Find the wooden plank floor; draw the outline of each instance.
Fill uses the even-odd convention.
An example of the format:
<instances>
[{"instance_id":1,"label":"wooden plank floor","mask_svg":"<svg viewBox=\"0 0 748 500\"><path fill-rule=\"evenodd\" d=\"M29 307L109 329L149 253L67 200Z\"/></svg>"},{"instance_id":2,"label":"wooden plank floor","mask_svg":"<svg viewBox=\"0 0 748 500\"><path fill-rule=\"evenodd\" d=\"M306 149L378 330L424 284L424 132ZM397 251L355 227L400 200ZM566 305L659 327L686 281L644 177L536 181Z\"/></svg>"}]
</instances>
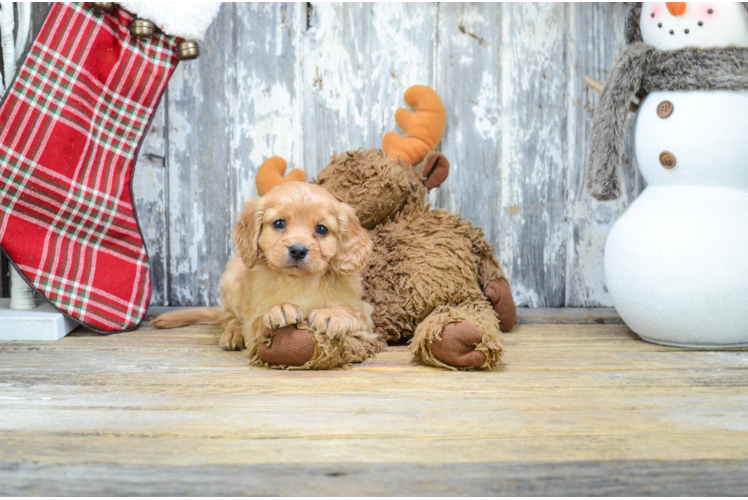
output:
<instances>
[{"instance_id":1,"label":"wooden plank floor","mask_svg":"<svg viewBox=\"0 0 748 500\"><path fill-rule=\"evenodd\" d=\"M242 353L219 350L217 328L199 326L160 332L146 324L136 332L101 337L80 331L56 343L0 342L0 495L299 495L413 495L703 494L748 494L748 352L744 350L701 351L664 347L642 342L608 312L577 312L573 324L558 324L564 311L545 311L547 325L531 314L507 336L504 362L492 373L454 372L413 365L406 347L392 347L375 360L346 371L317 372L279 371L250 367Z\"/></svg>"}]
</instances>

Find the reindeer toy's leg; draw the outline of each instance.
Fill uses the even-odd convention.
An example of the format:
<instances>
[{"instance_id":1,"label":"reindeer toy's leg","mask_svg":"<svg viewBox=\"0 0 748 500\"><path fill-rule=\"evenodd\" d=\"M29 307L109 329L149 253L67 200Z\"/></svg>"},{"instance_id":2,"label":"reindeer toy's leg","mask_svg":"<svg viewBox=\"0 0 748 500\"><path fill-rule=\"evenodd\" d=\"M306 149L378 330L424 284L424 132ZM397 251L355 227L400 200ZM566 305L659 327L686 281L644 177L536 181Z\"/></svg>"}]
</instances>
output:
<instances>
[{"instance_id":1,"label":"reindeer toy's leg","mask_svg":"<svg viewBox=\"0 0 748 500\"><path fill-rule=\"evenodd\" d=\"M502 353L502 333L512 329L516 320L516 308L508 282L493 253L493 246L485 241L482 229L471 226L465 229L472 245L472 252L478 259L478 281L484 296L478 295L478 290L471 292L471 298L455 306L447 305L439 307L429 314L418 326L410 343L411 350L418 361L434 366L458 369L493 369L499 363Z\"/></svg>"},{"instance_id":2,"label":"reindeer toy's leg","mask_svg":"<svg viewBox=\"0 0 748 500\"><path fill-rule=\"evenodd\" d=\"M515 304L508 281L500 267L496 258L493 253L493 245L486 242L481 228L473 227L471 237L474 252L479 258L479 281L485 295L491 303L500 320L500 328L502 332L509 332L515 325L517 313Z\"/></svg>"},{"instance_id":3,"label":"reindeer toy's leg","mask_svg":"<svg viewBox=\"0 0 748 500\"><path fill-rule=\"evenodd\" d=\"M477 290L470 292L470 298L455 306L445 305L437 308L426 317L418 326L410 343L411 350L418 361L434 366L461 369L493 369L501 359L502 351L502 333L512 329L516 320L516 308L508 282L493 253L493 246L485 241L482 229L471 226L465 229L472 245L472 252L478 259L478 280L484 296L479 296Z\"/></svg>"},{"instance_id":4,"label":"reindeer toy's leg","mask_svg":"<svg viewBox=\"0 0 748 500\"><path fill-rule=\"evenodd\" d=\"M419 324L410 343L410 348L416 360L429 365L453 369L494 369L499 362L502 354L502 337L493 307L487 300L479 298L474 300L467 301L457 306L442 306L436 309Z\"/></svg>"},{"instance_id":5,"label":"reindeer toy's leg","mask_svg":"<svg viewBox=\"0 0 748 500\"><path fill-rule=\"evenodd\" d=\"M319 370L350 367L354 363L360 363L380 352L387 346L372 333L352 331L338 338L334 338L305 324L300 324L266 331L255 340L250 340L247 345L250 362L273 368Z\"/></svg>"}]
</instances>

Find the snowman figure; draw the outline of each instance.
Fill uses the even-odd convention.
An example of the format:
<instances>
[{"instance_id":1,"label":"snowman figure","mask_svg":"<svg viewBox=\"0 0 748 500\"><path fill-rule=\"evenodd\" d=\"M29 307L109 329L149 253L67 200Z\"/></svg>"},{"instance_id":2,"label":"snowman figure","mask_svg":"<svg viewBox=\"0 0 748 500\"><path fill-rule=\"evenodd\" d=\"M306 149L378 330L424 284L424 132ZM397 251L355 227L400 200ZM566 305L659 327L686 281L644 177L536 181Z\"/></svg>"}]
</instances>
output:
<instances>
[{"instance_id":1,"label":"snowman figure","mask_svg":"<svg viewBox=\"0 0 748 500\"><path fill-rule=\"evenodd\" d=\"M628 44L603 87L600 100L592 120L592 145L587 167L587 191L598 200L616 199L621 193L619 170L625 136L626 113L633 95L640 96L635 128L634 146L636 158L647 187L615 224L607 239L604 258L606 284L618 312L627 325L644 340L661 344L692 347L748 347L748 3L633 3L627 16L626 35Z\"/></svg>"}]
</instances>

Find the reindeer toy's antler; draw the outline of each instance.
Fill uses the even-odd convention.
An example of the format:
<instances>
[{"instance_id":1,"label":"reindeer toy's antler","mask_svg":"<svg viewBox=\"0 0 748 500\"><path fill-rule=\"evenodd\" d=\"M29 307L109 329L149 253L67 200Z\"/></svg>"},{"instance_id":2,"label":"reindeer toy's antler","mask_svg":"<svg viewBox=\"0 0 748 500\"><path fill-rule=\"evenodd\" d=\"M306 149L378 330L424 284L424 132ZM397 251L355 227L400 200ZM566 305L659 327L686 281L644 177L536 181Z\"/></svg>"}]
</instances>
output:
<instances>
[{"instance_id":1,"label":"reindeer toy's antler","mask_svg":"<svg viewBox=\"0 0 748 500\"><path fill-rule=\"evenodd\" d=\"M266 160L259 168L256 175L256 185L260 196L262 196L276 186L283 183L291 181L300 181L302 182L306 180L306 176L305 172L299 169L293 169L289 174L284 177L287 166L286 162L282 157L274 156Z\"/></svg>"},{"instance_id":2,"label":"reindeer toy's antler","mask_svg":"<svg viewBox=\"0 0 748 500\"><path fill-rule=\"evenodd\" d=\"M390 158L402 161L412 166L418 165L439 143L446 127L446 112L440 97L429 87L417 85L409 88L404 95L405 102L414 108L415 113L401 108L395 112L395 120L407 136L405 138L391 131L385 135L382 142L382 148ZM277 185L290 181L306 181L306 175L302 170L294 169L284 177L287 165L283 158L275 156L267 159L258 170L256 176L256 185L261 196ZM448 162L439 154L430 165L427 161L424 168L429 172L422 172L424 177L429 177L433 185L425 184L430 188L439 185L448 173ZM436 168L437 160L441 160L441 167L432 180L430 175Z\"/></svg>"},{"instance_id":3,"label":"reindeer toy's antler","mask_svg":"<svg viewBox=\"0 0 748 500\"><path fill-rule=\"evenodd\" d=\"M399 159L410 165L417 165L438 145L444 132L446 124L446 113L442 101L435 91L425 86L417 85L409 88L404 95L405 102L416 110L412 112L401 108L395 112L395 120L406 135L405 138L391 131L385 135L382 142L382 148L390 158Z\"/></svg>"}]
</instances>

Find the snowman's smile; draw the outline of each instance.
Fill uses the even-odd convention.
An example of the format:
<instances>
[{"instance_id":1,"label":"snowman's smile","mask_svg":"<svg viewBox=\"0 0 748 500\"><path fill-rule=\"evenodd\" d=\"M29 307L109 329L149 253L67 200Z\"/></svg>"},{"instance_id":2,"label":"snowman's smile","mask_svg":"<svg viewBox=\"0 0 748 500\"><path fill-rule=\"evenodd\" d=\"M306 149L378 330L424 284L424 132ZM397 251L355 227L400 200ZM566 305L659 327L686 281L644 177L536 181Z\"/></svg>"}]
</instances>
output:
<instances>
[{"instance_id":1,"label":"snowman's smile","mask_svg":"<svg viewBox=\"0 0 748 500\"><path fill-rule=\"evenodd\" d=\"M705 48L734 45L748 48L748 13L741 3L682 2L656 2L643 4L640 22L642 37L645 42L661 50L674 50L689 46Z\"/></svg>"},{"instance_id":2,"label":"snowman's smile","mask_svg":"<svg viewBox=\"0 0 748 500\"><path fill-rule=\"evenodd\" d=\"M665 26L661 20L657 24L658 29L664 29L671 35L675 35L676 29L680 30L682 28L683 34L688 35L691 31L691 27L687 27L683 28L680 26ZM699 19L696 23L696 27L704 27L704 21ZM710 8L706 11L709 16L714 15L714 10ZM652 11L650 15L651 18L657 18L656 12ZM669 23L674 25L678 23L676 23ZM672 17L669 21L673 21Z\"/></svg>"}]
</instances>

